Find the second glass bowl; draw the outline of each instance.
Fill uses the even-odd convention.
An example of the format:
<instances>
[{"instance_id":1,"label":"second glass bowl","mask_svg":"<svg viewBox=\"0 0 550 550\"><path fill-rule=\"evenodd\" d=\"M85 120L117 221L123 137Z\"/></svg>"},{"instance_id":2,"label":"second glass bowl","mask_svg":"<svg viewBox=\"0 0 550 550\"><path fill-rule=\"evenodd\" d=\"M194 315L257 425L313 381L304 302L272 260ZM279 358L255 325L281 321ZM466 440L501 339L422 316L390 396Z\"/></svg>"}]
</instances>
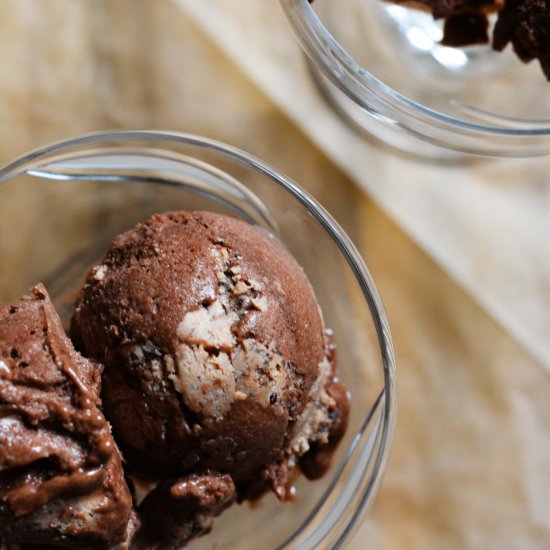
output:
<instances>
[{"instance_id":1,"label":"second glass bowl","mask_svg":"<svg viewBox=\"0 0 550 550\"><path fill-rule=\"evenodd\" d=\"M460 49L441 46L439 42L442 36L441 22L434 22L430 14L380 0L316 0L311 4L306 0L280 0L288 19L310 60L312 71L316 81L332 105L355 126L402 150L423 156L456 157L457 153L498 157L524 157L550 154L550 86L537 63L522 64L513 54L510 45L504 53L493 52L490 46L476 46Z\"/></svg>"},{"instance_id":2,"label":"second glass bowl","mask_svg":"<svg viewBox=\"0 0 550 550\"><path fill-rule=\"evenodd\" d=\"M348 540L377 492L388 455L395 419L395 364L388 322L374 284L357 250L337 224L317 202L289 179L250 155L216 142L188 135L148 132L118 132L86 136L56 144L31 153L0 170L0 303L16 298L39 281L45 283L65 324L69 322L76 293L90 264L102 257L113 237L154 213L182 209L203 209L233 214L272 231L288 247L306 271L322 307L327 325L333 329L341 373L353 395L349 428L327 476L313 484L299 477L295 502L282 505L272 496L265 496L251 511L248 505L234 506L216 519L212 533L191 543L194 548L246 549L313 549L338 547Z\"/></svg>"}]
</instances>

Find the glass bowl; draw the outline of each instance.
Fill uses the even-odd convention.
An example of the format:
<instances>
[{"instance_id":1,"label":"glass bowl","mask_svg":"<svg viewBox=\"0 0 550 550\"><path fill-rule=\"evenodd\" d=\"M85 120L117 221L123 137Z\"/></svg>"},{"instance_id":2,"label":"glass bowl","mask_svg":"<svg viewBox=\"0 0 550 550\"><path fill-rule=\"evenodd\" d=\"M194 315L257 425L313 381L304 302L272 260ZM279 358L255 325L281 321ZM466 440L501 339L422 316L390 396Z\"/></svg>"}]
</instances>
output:
<instances>
[{"instance_id":1,"label":"glass bowl","mask_svg":"<svg viewBox=\"0 0 550 550\"><path fill-rule=\"evenodd\" d=\"M310 482L301 477L296 481L296 502L281 504L269 494L254 505L236 505L216 519L212 533L191 543L195 548L246 549L266 548L335 548L347 541L376 494L388 455L395 419L395 364L388 322L372 278L352 242L330 216L312 197L283 175L248 154L214 141L188 135L150 132L115 132L92 135L58 143L28 154L0 170L0 301L15 299L40 280L47 286L66 327L77 290L89 265L101 258L115 235L156 212L184 209L205 209L234 214L271 231L283 241L304 268L316 292L329 327L333 328L340 370L353 396L349 429L338 450L329 473L320 481Z\"/></svg>"},{"instance_id":2,"label":"glass bowl","mask_svg":"<svg viewBox=\"0 0 550 550\"><path fill-rule=\"evenodd\" d=\"M280 0L283 9L309 59L314 78L324 94L339 113L359 129L405 151L425 156L452 157L468 154L498 157L524 157L550 154L550 86L536 61L526 64L519 61L508 46L503 53L494 52L489 45L452 48L441 46L442 24L433 20L431 14L379 0L316 0L311 4L306 0Z\"/></svg>"}]
</instances>

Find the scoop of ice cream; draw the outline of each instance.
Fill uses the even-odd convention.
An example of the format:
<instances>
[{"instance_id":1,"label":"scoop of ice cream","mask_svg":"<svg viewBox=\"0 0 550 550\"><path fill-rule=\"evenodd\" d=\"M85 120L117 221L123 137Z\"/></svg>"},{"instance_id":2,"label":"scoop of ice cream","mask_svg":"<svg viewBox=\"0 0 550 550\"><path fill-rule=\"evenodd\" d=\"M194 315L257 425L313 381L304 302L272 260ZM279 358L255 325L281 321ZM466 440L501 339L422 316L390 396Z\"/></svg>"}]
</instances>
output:
<instances>
[{"instance_id":1,"label":"scoop of ice cream","mask_svg":"<svg viewBox=\"0 0 550 550\"><path fill-rule=\"evenodd\" d=\"M345 426L348 403L346 391L328 391L339 386L322 317L316 298L303 270L276 239L259 228L227 216L203 212L181 212L155 216L115 239L104 260L92 269L73 317L72 333L83 353L105 364L103 400L107 417L131 467L150 476L178 478L187 474L210 472L231 476L240 499L256 496L269 486L283 499L289 470L313 447L320 456L341 437L342 430L333 430L335 425ZM322 464L328 464L326 452Z\"/></svg>"},{"instance_id":2,"label":"scoop of ice cream","mask_svg":"<svg viewBox=\"0 0 550 550\"><path fill-rule=\"evenodd\" d=\"M76 548L111 548L125 543L135 529L136 521L128 488L124 479L120 455L112 438L109 427L99 407L100 369L75 351L65 334L44 287L36 286L31 294L0 308L0 536L7 548L42 548L46 545Z\"/></svg>"}]
</instances>

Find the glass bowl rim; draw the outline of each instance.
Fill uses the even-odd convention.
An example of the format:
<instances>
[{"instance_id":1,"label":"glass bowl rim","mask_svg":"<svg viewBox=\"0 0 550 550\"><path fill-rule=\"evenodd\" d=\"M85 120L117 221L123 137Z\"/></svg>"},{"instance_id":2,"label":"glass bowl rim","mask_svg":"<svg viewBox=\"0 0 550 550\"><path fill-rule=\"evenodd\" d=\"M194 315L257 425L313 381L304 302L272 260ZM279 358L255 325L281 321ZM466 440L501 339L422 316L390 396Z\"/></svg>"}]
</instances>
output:
<instances>
[{"instance_id":1,"label":"glass bowl rim","mask_svg":"<svg viewBox=\"0 0 550 550\"><path fill-rule=\"evenodd\" d=\"M373 279L358 250L340 226L319 202L292 180L258 158L244 151L216 140L185 133L147 130L113 130L92 133L56 142L31 151L0 167L0 184L24 174L44 161L48 156L69 150L109 142L150 141L157 143L181 144L208 150L241 163L259 172L284 189L305 208L325 230L343 255L361 289L369 308L376 331L384 376L384 387L364 420L334 478L338 478L365 433L377 406L382 403L381 419L382 429L376 454L372 479L361 497L360 504L340 527L334 548L341 546L357 528L360 520L376 494L387 462L395 428L397 368L389 324L383 304ZM303 525L278 548L286 548L303 528ZM305 524L311 521L315 511L305 520ZM368 473L368 464L362 473L362 478ZM329 492L335 483L331 483L325 494ZM310 548L306 545L299 548Z\"/></svg>"}]
</instances>

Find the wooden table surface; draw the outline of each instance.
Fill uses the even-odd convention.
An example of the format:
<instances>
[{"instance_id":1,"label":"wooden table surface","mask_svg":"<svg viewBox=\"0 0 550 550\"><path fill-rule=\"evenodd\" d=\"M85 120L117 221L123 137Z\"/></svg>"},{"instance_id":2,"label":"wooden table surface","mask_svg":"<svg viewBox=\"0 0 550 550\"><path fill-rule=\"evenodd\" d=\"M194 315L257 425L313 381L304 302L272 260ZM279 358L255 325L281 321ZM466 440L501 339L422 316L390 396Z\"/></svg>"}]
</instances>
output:
<instances>
[{"instance_id":1,"label":"wooden table surface","mask_svg":"<svg viewBox=\"0 0 550 550\"><path fill-rule=\"evenodd\" d=\"M376 281L390 317L400 370L398 427L388 471L375 507L351 543L351 549L506 548L545 548L550 546L549 527L536 523L523 485L524 457L517 451L518 427L514 425L517 404L504 397L506 385L546 388L546 377L519 346L364 194L340 172L266 98L167 1L127 0L3 0L0 6L0 164L48 142L102 129L161 129L190 132L225 141L261 157L297 181L326 206L357 244ZM24 239L33 237L22 230L20 243L0 240L0 274L10 269L2 260L3 248L24 247ZM14 209L0 203L0 233L13 222ZM483 417L469 418L468 404L474 400ZM545 400L543 393L532 398Z\"/></svg>"}]
</instances>

